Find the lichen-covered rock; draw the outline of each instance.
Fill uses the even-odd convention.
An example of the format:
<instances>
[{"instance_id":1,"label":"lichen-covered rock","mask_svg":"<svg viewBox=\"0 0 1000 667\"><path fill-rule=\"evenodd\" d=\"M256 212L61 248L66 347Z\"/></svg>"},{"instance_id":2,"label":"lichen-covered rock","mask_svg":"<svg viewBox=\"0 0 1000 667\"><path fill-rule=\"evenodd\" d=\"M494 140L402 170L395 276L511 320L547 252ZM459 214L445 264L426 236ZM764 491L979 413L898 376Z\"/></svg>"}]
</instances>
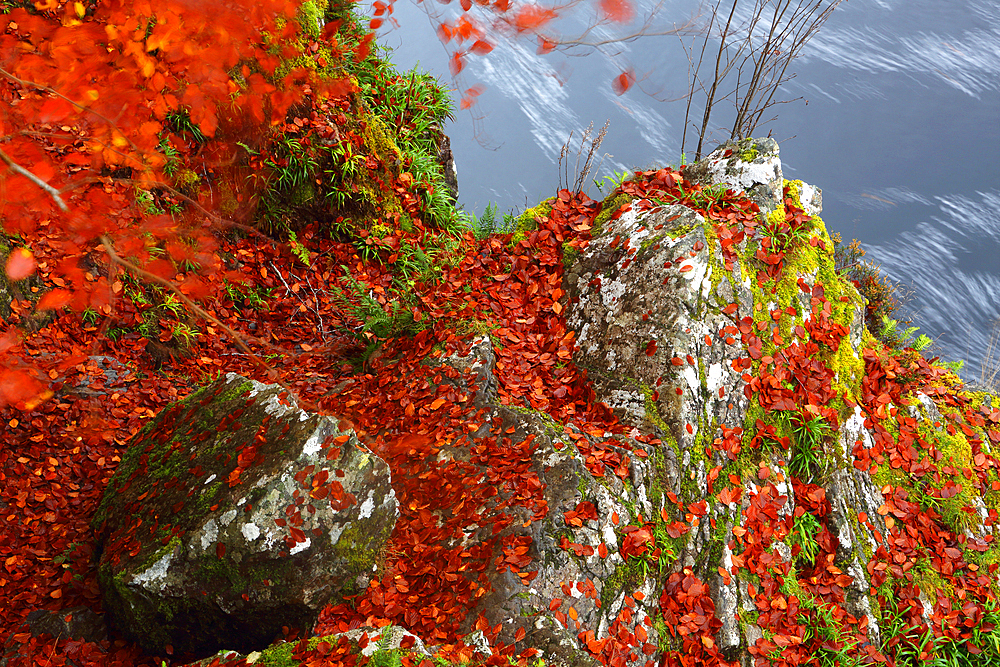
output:
<instances>
[{"instance_id":1,"label":"lichen-covered rock","mask_svg":"<svg viewBox=\"0 0 1000 667\"><path fill-rule=\"evenodd\" d=\"M322 608L364 588L380 570L384 547L399 513L387 465L357 442L353 430L342 430L333 418L306 413L277 385L263 385L230 373L163 411L135 437L107 489L92 523L99 536L99 578L106 608L115 627L149 651L162 654L168 644L178 653L204 654L224 647L247 652L267 646L284 625L310 630Z\"/></svg>"},{"instance_id":2,"label":"lichen-covered rock","mask_svg":"<svg viewBox=\"0 0 1000 667\"><path fill-rule=\"evenodd\" d=\"M577 363L586 369L597 395L626 423L643 432L654 432L664 443L651 454L659 475L635 482L648 497L655 481L661 494L672 493L682 507L699 507L706 518L676 543L666 572L631 582L633 589L659 596L667 574L708 582L719 626L713 641L726 657L749 666L755 648L767 640L754 620L759 613L755 574L733 564L761 558L741 537L760 528L755 523L758 512L772 513L779 532L765 558L788 573L812 565L795 553L799 495L816 505L838 543L828 567L845 575L836 584L844 589L844 607L875 642L880 631L871 610L866 556L879 546L873 532L885 533L879 512L883 497L870 475L853 467L855 441L872 440L858 409L842 403L835 387L858 386L864 309L856 292L837 295L835 311L829 305L826 282L832 284L831 243L821 227L805 252L786 264L783 277L763 290L769 276L753 273L746 258L755 252L746 240L726 259L712 228L696 211L677 205L641 210L637 206L612 216L567 270L567 322L577 333ZM765 446L751 456L744 450L759 446L766 434L761 386L748 370L794 363L798 342L787 345L807 328L830 342L831 349L814 349L834 366L815 387L816 403L844 425L821 455L830 463L808 481L789 478L787 463L793 451ZM720 148L698 167L708 183L747 191L762 209L761 221L786 218L778 146L758 142ZM801 406L780 398L767 410L794 420ZM740 489L720 500L718 479L729 471ZM796 195L807 192L814 212L819 210L818 190L799 183ZM780 350L767 357L759 348L767 334ZM829 329L836 332L836 343L824 332Z\"/></svg>"},{"instance_id":3,"label":"lichen-covered rock","mask_svg":"<svg viewBox=\"0 0 1000 667\"><path fill-rule=\"evenodd\" d=\"M691 176L718 185L725 185L737 192L743 191L767 213L781 206L783 199L783 177L777 142L770 138L760 139L747 138L736 142L727 142L721 145L701 161L689 168Z\"/></svg>"},{"instance_id":4,"label":"lichen-covered rock","mask_svg":"<svg viewBox=\"0 0 1000 667\"><path fill-rule=\"evenodd\" d=\"M629 526L639 530L638 515L650 516L663 507L661 485L651 458L654 449L629 437L584 433L573 426L563 426L539 411L495 404L494 354L489 338L476 338L466 356L452 355L434 363L475 374L479 388L474 401L482 409L483 426L464 444L441 448L438 459L469 460L468 451L489 438L531 443L519 475L534 479L532 486L542 489L542 499L533 504L513 505L511 522L499 532L490 524L466 531L461 545L471 552L491 544L498 567L488 569L489 590L477 607L491 626L500 625L500 641L512 643L524 634L528 645L539 650L547 665L568 667L600 664L583 648L577 635L580 628L612 628L634 589L626 589L641 582L635 562L628 567L619 552L624 541L636 542L634 553L645 551L642 540L630 537ZM650 584L647 599L638 603L640 613L655 614L656 600ZM590 468L603 470L605 461L617 464L615 476L595 476ZM471 633L474 618L466 623Z\"/></svg>"}]
</instances>

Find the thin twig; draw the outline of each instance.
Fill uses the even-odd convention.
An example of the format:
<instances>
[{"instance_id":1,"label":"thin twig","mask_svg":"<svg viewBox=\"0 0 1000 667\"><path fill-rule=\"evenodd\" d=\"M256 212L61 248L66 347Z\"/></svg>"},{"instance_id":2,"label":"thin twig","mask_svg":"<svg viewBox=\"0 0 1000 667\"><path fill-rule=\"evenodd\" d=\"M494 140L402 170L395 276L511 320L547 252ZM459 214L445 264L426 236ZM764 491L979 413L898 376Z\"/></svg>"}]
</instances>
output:
<instances>
[{"instance_id":1,"label":"thin twig","mask_svg":"<svg viewBox=\"0 0 1000 667\"><path fill-rule=\"evenodd\" d=\"M51 196L59 208L64 212L68 212L68 207L62 198L59 191L37 176L28 170L19 165L2 150L0 150L0 160L7 164L10 169L28 179Z\"/></svg>"},{"instance_id":2,"label":"thin twig","mask_svg":"<svg viewBox=\"0 0 1000 667\"><path fill-rule=\"evenodd\" d=\"M280 378L279 372L268 364L251 350L241 335L214 316L202 308L181 291L179 287L169 280L141 268L119 256L115 250L111 239L104 235L100 235L100 241L109 258L113 262L148 281L161 285L172 292L194 313L203 319L216 325L229 335L238 348L245 352L250 359L267 371L267 375L288 392L297 396L296 392Z\"/></svg>"}]
</instances>

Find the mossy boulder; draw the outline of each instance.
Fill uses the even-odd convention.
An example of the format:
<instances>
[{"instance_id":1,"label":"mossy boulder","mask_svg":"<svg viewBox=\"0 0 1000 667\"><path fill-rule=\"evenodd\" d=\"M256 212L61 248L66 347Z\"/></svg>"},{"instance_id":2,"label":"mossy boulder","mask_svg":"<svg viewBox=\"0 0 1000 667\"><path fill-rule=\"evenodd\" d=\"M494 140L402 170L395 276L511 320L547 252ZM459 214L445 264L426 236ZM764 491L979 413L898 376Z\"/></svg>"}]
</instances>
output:
<instances>
[{"instance_id":1,"label":"mossy boulder","mask_svg":"<svg viewBox=\"0 0 1000 667\"><path fill-rule=\"evenodd\" d=\"M862 365L860 353L864 309L857 295L836 292L832 269L832 246L820 221L812 232L816 240L788 256L784 279L763 289L753 241L737 243L726 257L711 223L689 208L676 205L644 209L636 207L608 220L566 271L567 323L575 331L579 348L573 360L585 369L597 395L625 423L662 440L654 455L657 489L644 482L639 494L651 498L673 493L680 507L704 507L700 527L674 541L666 576L695 576L709 586L719 627L714 636L726 657L747 663L762 632L753 619L755 605L750 572L731 572L737 536L747 529L749 507L771 503L790 526L797 507L796 492L811 485L785 477L760 481L759 469L782 470L791 453L778 446L750 450L751 440L766 422L774 422L781 409L765 414L757 400L761 389L748 385L760 364L776 363L760 351L748 356L747 347L763 344L758 333L788 346L796 324L803 333L811 318L830 318L840 335L838 353L822 352L842 395L857 391ZM838 435L823 446L828 465L811 480L830 504L826 522L838 545L832 566L848 573L844 606L876 642L880 628L870 604L866 554L878 546L874 531L885 532L878 513L883 498L872 476L853 467L852 451L855 442L872 440L858 409L842 404L832 388L823 395L844 423ZM776 148L757 143L726 148L702 166L707 186L723 183L754 195L765 214L784 211L783 183ZM716 499L711 474L730 475L741 478L740 502ZM773 545L773 557L793 568L806 566L791 550L797 538L792 536ZM730 457L719 445L721 425L738 444ZM643 590L635 573L622 572L629 588L640 590L649 598L661 589ZM816 311L822 294L837 305L828 313ZM872 517L869 525L858 523L858 513ZM802 406L782 405L789 416ZM731 159L735 170L727 171L724 161Z\"/></svg>"},{"instance_id":2,"label":"mossy boulder","mask_svg":"<svg viewBox=\"0 0 1000 667\"><path fill-rule=\"evenodd\" d=\"M278 385L264 385L230 373L164 410L133 439L94 516L93 527L98 536L98 575L109 619L120 632L152 653L163 654L166 646L197 657L225 648L247 652L267 647L284 625L310 631L322 608L362 589L381 571L386 543L399 515L387 465L360 444L352 430L340 428L334 418L306 413Z\"/></svg>"},{"instance_id":3,"label":"mossy boulder","mask_svg":"<svg viewBox=\"0 0 1000 667\"><path fill-rule=\"evenodd\" d=\"M781 207L783 200L783 178L777 142L770 138L760 139L747 138L736 142L726 142L718 147L704 159L685 169L685 176L693 181L704 184L725 185L737 192L743 191L767 213Z\"/></svg>"}]
</instances>

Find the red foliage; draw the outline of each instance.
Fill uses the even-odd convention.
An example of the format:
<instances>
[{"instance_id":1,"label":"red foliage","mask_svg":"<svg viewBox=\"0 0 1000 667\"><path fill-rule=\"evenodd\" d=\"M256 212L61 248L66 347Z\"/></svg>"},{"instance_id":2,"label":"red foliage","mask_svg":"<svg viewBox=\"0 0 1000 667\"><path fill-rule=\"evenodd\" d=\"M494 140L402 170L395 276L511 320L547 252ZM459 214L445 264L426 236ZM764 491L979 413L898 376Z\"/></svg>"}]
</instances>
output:
<instances>
[{"instance_id":1,"label":"red foliage","mask_svg":"<svg viewBox=\"0 0 1000 667\"><path fill-rule=\"evenodd\" d=\"M634 15L634 8L629 0L600 0L600 8L602 13L609 19L614 22L625 23L631 20Z\"/></svg>"}]
</instances>

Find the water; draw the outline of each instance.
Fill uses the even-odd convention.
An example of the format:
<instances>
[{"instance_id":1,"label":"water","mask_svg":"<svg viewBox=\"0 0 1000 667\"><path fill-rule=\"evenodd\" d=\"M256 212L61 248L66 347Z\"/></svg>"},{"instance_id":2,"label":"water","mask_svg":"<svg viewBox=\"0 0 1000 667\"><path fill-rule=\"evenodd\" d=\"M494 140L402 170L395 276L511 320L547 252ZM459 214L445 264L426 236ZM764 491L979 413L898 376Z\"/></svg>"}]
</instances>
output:
<instances>
[{"instance_id":1,"label":"water","mask_svg":"<svg viewBox=\"0 0 1000 667\"><path fill-rule=\"evenodd\" d=\"M794 63L796 78L784 86L785 97L805 99L775 107L779 118L754 134L778 139L786 178L799 178L824 189L824 222L847 239L858 238L885 273L914 292L905 311L922 332L936 339L934 352L947 360L965 359L964 377L975 380L983 373L983 358L1000 312L1000 3L996 0L849 0L840 6ZM687 63L676 36L650 36L617 48L580 57L535 54L535 43L501 40L489 56L471 58L457 85L461 90L479 82L486 87L472 113L462 111L448 129L459 170L460 204L479 213L491 201L503 210L524 208L554 193L560 180L556 160L569 132L612 121L603 146L602 173L680 161L685 102L668 100L685 95ZM454 15L459 6L398 4L401 28L383 37L396 51L393 61L403 68L417 63L448 81L447 55L424 11ZM659 28L687 19L697 8L697 0L665 0L659 4ZM620 97L613 93L610 80L630 65L637 74L639 84ZM581 28L594 14L583 4L582 11L559 23L565 34ZM710 147L729 136L720 126L732 120L728 109L721 106ZM649 0L637 6L641 17L654 8ZM600 195L591 181L590 194Z\"/></svg>"}]
</instances>

